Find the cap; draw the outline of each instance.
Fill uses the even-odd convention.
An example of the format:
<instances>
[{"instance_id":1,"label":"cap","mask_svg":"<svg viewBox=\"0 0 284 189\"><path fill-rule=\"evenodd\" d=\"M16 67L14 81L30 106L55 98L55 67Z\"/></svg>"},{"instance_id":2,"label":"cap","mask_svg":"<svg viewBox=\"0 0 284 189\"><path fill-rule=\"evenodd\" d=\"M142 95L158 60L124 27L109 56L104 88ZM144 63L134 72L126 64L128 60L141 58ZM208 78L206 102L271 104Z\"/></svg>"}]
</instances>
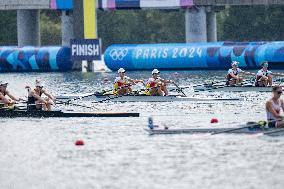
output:
<instances>
[{"instance_id":1,"label":"cap","mask_svg":"<svg viewBox=\"0 0 284 189\"><path fill-rule=\"evenodd\" d=\"M157 69L154 69L152 72L152 74L159 74L161 72Z\"/></svg>"},{"instance_id":2,"label":"cap","mask_svg":"<svg viewBox=\"0 0 284 189\"><path fill-rule=\"evenodd\" d=\"M44 86L42 82L40 80L36 80L36 87L43 87Z\"/></svg>"},{"instance_id":3,"label":"cap","mask_svg":"<svg viewBox=\"0 0 284 189\"><path fill-rule=\"evenodd\" d=\"M234 61L230 64L233 66L237 66L239 63L240 62Z\"/></svg>"},{"instance_id":4,"label":"cap","mask_svg":"<svg viewBox=\"0 0 284 189\"><path fill-rule=\"evenodd\" d=\"M269 62L265 61L263 62L262 62L261 66L264 67L268 67L268 63Z\"/></svg>"},{"instance_id":5,"label":"cap","mask_svg":"<svg viewBox=\"0 0 284 189\"><path fill-rule=\"evenodd\" d=\"M121 68L118 70L118 73L125 73L127 71L125 69Z\"/></svg>"},{"instance_id":6,"label":"cap","mask_svg":"<svg viewBox=\"0 0 284 189\"><path fill-rule=\"evenodd\" d=\"M8 84L8 82L0 81L0 85L3 85L1 86L6 85Z\"/></svg>"}]
</instances>

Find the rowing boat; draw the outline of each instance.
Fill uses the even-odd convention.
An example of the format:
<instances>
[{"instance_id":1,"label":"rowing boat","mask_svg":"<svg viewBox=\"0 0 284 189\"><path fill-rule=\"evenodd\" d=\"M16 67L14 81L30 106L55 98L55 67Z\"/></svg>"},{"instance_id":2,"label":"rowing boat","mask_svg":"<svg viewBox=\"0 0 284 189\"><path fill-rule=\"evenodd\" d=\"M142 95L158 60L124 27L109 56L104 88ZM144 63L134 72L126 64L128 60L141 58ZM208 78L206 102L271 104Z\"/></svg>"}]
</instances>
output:
<instances>
[{"instance_id":1,"label":"rowing boat","mask_svg":"<svg viewBox=\"0 0 284 189\"><path fill-rule=\"evenodd\" d=\"M35 117L39 118L43 117L47 118L48 117L66 117L64 118L73 117L139 117L139 113L125 113L115 112L111 113L109 112L73 112L53 111L37 111L17 110L0 110L0 117L14 118L19 117Z\"/></svg>"},{"instance_id":2,"label":"rowing boat","mask_svg":"<svg viewBox=\"0 0 284 189\"><path fill-rule=\"evenodd\" d=\"M230 130L232 130L232 128L195 128L193 129L145 129L150 135L165 134L194 134L209 133L213 133L224 132ZM253 134L266 132L271 131L276 131L280 129L278 128L266 128L256 127L252 127L250 128L244 128L227 132L226 133L245 134Z\"/></svg>"},{"instance_id":3,"label":"rowing boat","mask_svg":"<svg viewBox=\"0 0 284 189\"><path fill-rule=\"evenodd\" d=\"M233 101L244 100L241 98L210 98L192 97L188 97L180 95L161 96L157 96L137 95L117 96L113 95L97 95L93 93L86 93L88 94L76 95L65 95L57 96L56 98L63 101L66 100L78 99L88 101L102 102L106 101L119 102L164 102L183 101Z\"/></svg>"},{"instance_id":4,"label":"rowing boat","mask_svg":"<svg viewBox=\"0 0 284 189\"><path fill-rule=\"evenodd\" d=\"M204 128L184 129L143 129L146 131L151 135L155 135L172 134L203 134L207 133L211 134L220 133L243 134L256 134L260 133L271 136L283 136L284 134L284 129L282 128L272 128L252 127L247 127L245 128L240 128L242 129L236 128L237 129L229 128Z\"/></svg>"},{"instance_id":5,"label":"rowing boat","mask_svg":"<svg viewBox=\"0 0 284 189\"><path fill-rule=\"evenodd\" d=\"M159 127L155 125L154 126L152 117L149 117L148 122L148 128L143 130L145 130L151 135L173 134L199 134L203 133L216 134L225 133L246 134L254 134L261 133L266 134L272 136L283 136L284 134L284 128L269 128L266 126L268 122L263 121L257 122L259 123L253 122L248 122L245 126L243 125L239 127L233 128L198 128L178 129L168 129L170 128L166 127L163 129L155 129L155 128Z\"/></svg>"},{"instance_id":6,"label":"rowing boat","mask_svg":"<svg viewBox=\"0 0 284 189\"><path fill-rule=\"evenodd\" d=\"M216 92L220 91L225 92L248 92L252 91L259 92L270 92L272 91L272 87L264 87L246 86L216 86L196 85L198 86L193 86L194 92L206 91L211 92Z\"/></svg>"}]
</instances>

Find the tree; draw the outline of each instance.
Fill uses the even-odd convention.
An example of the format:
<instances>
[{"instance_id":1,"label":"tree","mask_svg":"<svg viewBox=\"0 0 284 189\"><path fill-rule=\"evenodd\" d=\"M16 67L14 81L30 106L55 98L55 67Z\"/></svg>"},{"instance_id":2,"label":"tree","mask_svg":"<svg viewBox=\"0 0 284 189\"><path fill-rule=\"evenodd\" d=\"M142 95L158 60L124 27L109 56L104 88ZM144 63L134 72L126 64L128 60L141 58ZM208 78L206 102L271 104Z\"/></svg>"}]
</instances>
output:
<instances>
[{"instance_id":1,"label":"tree","mask_svg":"<svg viewBox=\"0 0 284 189\"><path fill-rule=\"evenodd\" d=\"M16 23L17 16L17 12L15 11L0 11L0 45L4 46L11 45L17 45L17 21Z\"/></svg>"},{"instance_id":2,"label":"tree","mask_svg":"<svg viewBox=\"0 0 284 189\"><path fill-rule=\"evenodd\" d=\"M283 40L284 36L284 6L236 6L228 9L223 22L221 19L223 29L222 36L220 36L219 40L246 41L268 41Z\"/></svg>"}]
</instances>

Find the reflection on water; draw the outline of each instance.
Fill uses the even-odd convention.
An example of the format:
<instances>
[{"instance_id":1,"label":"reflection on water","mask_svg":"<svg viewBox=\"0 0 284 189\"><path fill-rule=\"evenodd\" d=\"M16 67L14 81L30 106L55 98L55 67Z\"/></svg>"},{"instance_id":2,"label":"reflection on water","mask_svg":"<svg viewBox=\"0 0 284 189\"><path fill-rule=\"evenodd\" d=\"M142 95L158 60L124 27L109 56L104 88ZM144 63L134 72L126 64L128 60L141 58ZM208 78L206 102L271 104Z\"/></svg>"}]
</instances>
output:
<instances>
[{"instance_id":1,"label":"reflection on water","mask_svg":"<svg viewBox=\"0 0 284 189\"><path fill-rule=\"evenodd\" d=\"M77 102L96 107L96 111L108 111L141 112L141 117L137 118L60 118L38 119L33 118L1 119L0 124L0 188L124 188L246 188L283 188L284 164L283 158L284 154L284 137L275 138L256 135L219 135L211 136L207 134L199 135L188 135L148 136L143 129L147 126L147 116L153 116L155 124L172 128L205 127L232 127L250 121L265 120L264 104L271 94L254 92L238 93L206 93L194 94L190 88L186 92L189 96L214 97L244 97L244 101L204 103L193 102L137 103L107 103L93 104L89 102ZM100 91L102 88L110 89L116 73L90 73L86 74L76 73L14 73L0 75L0 80L8 80L10 91L22 97L26 97L25 85L32 85L35 78L41 78L52 93L56 94ZM175 80L180 85L186 85L197 84L205 80L223 80L225 72L219 71L179 71L177 72L162 72L162 77ZM130 77L148 79L150 72L131 72L127 73ZM85 140L85 146L78 147L73 144L78 139ZM91 111L76 106L62 107L57 108L73 109L83 111ZM219 124L209 124L212 117L218 118Z\"/></svg>"}]
</instances>

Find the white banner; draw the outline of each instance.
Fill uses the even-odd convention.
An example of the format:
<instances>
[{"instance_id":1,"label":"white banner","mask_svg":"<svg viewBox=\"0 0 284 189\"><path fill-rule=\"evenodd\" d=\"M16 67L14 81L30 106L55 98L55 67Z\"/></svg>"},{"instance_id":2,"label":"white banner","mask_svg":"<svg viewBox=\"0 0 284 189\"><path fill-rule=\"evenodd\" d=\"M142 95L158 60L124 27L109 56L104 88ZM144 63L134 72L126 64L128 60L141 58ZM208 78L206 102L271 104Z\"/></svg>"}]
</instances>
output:
<instances>
[{"instance_id":1,"label":"white banner","mask_svg":"<svg viewBox=\"0 0 284 189\"><path fill-rule=\"evenodd\" d=\"M169 8L180 7L180 0L140 0L140 6L142 9L145 8Z\"/></svg>"}]
</instances>

